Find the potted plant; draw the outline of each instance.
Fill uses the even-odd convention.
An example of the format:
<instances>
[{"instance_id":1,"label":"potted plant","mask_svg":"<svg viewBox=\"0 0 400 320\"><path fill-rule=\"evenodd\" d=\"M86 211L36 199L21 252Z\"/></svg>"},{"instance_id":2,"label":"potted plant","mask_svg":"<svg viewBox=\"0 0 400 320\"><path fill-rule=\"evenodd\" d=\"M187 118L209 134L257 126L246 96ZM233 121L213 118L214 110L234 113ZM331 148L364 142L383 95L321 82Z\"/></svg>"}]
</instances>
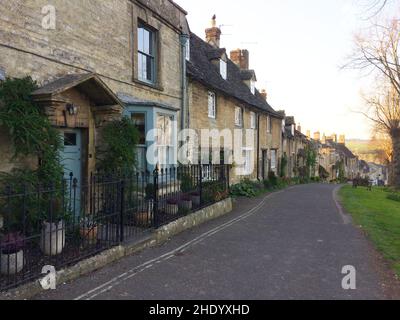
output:
<instances>
[{"instance_id":1,"label":"potted plant","mask_svg":"<svg viewBox=\"0 0 400 320\"><path fill-rule=\"evenodd\" d=\"M166 213L169 214L174 215L178 214L179 210L179 200L175 198L169 198L171 199L167 199L166 208Z\"/></svg>"},{"instance_id":2,"label":"potted plant","mask_svg":"<svg viewBox=\"0 0 400 320\"><path fill-rule=\"evenodd\" d=\"M179 207L181 208L189 211L192 210L193 206L192 199L191 200L191 195L187 194L183 194L185 195L182 195L179 203Z\"/></svg>"},{"instance_id":3,"label":"potted plant","mask_svg":"<svg viewBox=\"0 0 400 320\"><path fill-rule=\"evenodd\" d=\"M1 256L0 258L1 262L1 274L6 275L14 275L22 271L24 264L24 250L23 252L24 244L24 239L22 235L18 232L12 232L14 233L9 233L2 237L0 242L1 244L0 252Z\"/></svg>"},{"instance_id":4,"label":"potted plant","mask_svg":"<svg viewBox=\"0 0 400 320\"><path fill-rule=\"evenodd\" d=\"M62 253L65 246L65 227L64 214L63 209L61 204L61 200L58 199L53 202L53 213L50 221L44 220L42 224L42 229L40 243L40 247L43 253L48 256L54 256Z\"/></svg>"},{"instance_id":5,"label":"potted plant","mask_svg":"<svg viewBox=\"0 0 400 320\"><path fill-rule=\"evenodd\" d=\"M193 206L198 207L201 205L201 197L200 192L196 191L191 193L190 194Z\"/></svg>"},{"instance_id":6,"label":"potted plant","mask_svg":"<svg viewBox=\"0 0 400 320\"><path fill-rule=\"evenodd\" d=\"M93 215L89 215L91 216L84 217L81 219L80 228L80 235L86 242L87 243L91 245L97 243L98 229L98 224L96 220L94 219Z\"/></svg>"}]
</instances>

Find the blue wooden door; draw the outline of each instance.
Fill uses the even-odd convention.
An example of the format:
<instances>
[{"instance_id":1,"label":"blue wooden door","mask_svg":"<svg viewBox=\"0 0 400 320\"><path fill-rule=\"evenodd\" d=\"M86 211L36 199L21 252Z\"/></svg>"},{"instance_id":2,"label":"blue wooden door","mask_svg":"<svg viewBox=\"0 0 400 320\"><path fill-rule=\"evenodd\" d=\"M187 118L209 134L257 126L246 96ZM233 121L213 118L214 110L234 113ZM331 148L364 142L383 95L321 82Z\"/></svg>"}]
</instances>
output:
<instances>
[{"instance_id":1,"label":"blue wooden door","mask_svg":"<svg viewBox=\"0 0 400 320\"><path fill-rule=\"evenodd\" d=\"M80 216L81 202L82 171L82 135L81 130L66 130L62 133L64 148L61 155L62 159L62 164L64 168L64 177L67 182L68 195L67 193L68 201L68 208L72 211L71 213L76 217Z\"/></svg>"}]
</instances>

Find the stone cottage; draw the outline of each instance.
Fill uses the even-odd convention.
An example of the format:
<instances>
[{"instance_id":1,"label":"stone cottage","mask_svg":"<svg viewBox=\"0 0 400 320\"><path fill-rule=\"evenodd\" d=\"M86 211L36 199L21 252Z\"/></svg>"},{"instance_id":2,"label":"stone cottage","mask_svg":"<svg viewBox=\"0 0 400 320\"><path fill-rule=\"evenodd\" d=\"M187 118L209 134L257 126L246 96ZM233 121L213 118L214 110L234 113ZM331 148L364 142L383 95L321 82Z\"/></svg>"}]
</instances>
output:
<instances>
[{"instance_id":1,"label":"stone cottage","mask_svg":"<svg viewBox=\"0 0 400 320\"><path fill-rule=\"evenodd\" d=\"M55 0L51 2L50 11L48 2L44 0L15 0L2 2L0 22L0 81L6 77L22 78L30 75L41 87L32 95L45 110L54 126L58 128L64 140L65 147L63 156L66 174L73 173L80 183L84 182L96 165L96 150L98 146L98 131L108 121L125 115L132 118L140 130L141 135L139 151L141 169L153 170L154 166L148 165L145 157L149 142L145 138L149 130L157 128L163 132L162 139L158 137L158 158L168 159L175 151L176 132L180 125L184 93L186 40L189 33L186 18L186 12L171 0L120 0L98 1L71 1ZM8 171L21 164L10 162L11 148L7 134L0 127L0 171ZM47 18L54 18L54 26L46 26Z\"/></svg>"},{"instance_id":2,"label":"stone cottage","mask_svg":"<svg viewBox=\"0 0 400 320\"><path fill-rule=\"evenodd\" d=\"M231 175L231 182L235 183L244 178L255 179L266 179L270 170L277 171L280 151L282 115L276 112L267 102L267 96L265 91L259 92L256 88L256 74L254 70L249 69L249 51L239 49L233 50L228 57L226 49L220 47L220 41L221 31L217 26L214 16L210 28L206 29L206 37L205 41L192 32L190 36L190 53L187 64L188 86L187 128L195 129L200 137L198 143L192 143L192 148L211 148L211 154L218 156L220 161L233 162L236 168L240 167L241 172L234 170ZM200 133L201 129L222 130L227 130L232 133L236 130L242 130L241 143L233 143L226 149L210 145L208 137L202 139ZM233 154L241 154L242 164L231 160ZM218 141L221 147L224 141L223 137L217 136ZM246 131L250 133L250 138L246 137ZM191 159L195 162L199 159Z\"/></svg>"}]
</instances>

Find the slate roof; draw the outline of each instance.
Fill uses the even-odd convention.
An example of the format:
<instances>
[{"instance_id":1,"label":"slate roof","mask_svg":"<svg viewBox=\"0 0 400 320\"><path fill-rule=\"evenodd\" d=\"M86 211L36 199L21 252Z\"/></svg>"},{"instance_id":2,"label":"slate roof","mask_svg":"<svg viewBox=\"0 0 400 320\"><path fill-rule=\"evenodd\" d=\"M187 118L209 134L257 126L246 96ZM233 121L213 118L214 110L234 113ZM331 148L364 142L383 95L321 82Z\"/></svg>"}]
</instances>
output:
<instances>
[{"instance_id":1,"label":"slate roof","mask_svg":"<svg viewBox=\"0 0 400 320\"><path fill-rule=\"evenodd\" d=\"M344 154L347 158L356 158L356 156L343 144L336 143L336 144L335 148L340 152Z\"/></svg>"},{"instance_id":2,"label":"slate roof","mask_svg":"<svg viewBox=\"0 0 400 320\"><path fill-rule=\"evenodd\" d=\"M253 95L247 85L243 82L240 70L232 61L228 59L227 64L227 80L224 80L221 76L219 70L209 59L210 52L216 51L214 47L204 41L199 37L193 33L191 33L190 42L191 47L190 54L190 60L187 64L187 73L190 78L201 83L210 89L219 91L244 103L266 112L275 117L282 119L282 115L278 113L267 103L258 90L256 90L256 94Z\"/></svg>"},{"instance_id":3,"label":"slate roof","mask_svg":"<svg viewBox=\"0 0 400 320\"><path fill-rule=\"evenodd\" d=\"M254 70L240 70L242 80L248 80L255 79L256 81L256 75Z\"/></svg>"}]
</instances>

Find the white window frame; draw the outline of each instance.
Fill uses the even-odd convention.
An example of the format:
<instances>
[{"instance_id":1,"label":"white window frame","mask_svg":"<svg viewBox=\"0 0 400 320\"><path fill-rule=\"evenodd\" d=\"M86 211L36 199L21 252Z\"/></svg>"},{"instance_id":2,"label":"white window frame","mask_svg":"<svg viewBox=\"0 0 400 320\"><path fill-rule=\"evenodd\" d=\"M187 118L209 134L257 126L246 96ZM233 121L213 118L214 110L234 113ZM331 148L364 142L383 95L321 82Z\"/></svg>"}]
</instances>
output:
<instances>
[{"instance_id":1,"label":"white window frame","mask_svg":"<svg viewBox=\"0 0 400 320\"><path fill-rule=\"evenodd\" d=\"M242 127L243 125L243 109L240 107L236 106L235 109L235 125L239 127Z\"/></svg>"},{"instance_id":2,"label":"white window frame","mask_svg":"<svg viewBox=\"0 0 400 320\"><path fill-rule=\"evenodd\" d=\"M221 76L225 81L227 78L227 62L226 62L222 59L220 59L220 72Z\"/></svg>"},{"instance_id":3,"label":"white window frame","mask_svg":"<svg viewBox=\"0 0 400 320\"><path fill-rule=\"evenodd\" d=\"M271 149L270 152L270 158L271 170L274 171L277 169L277 150Z\"/></svg>"},{"instance_id":4,"label":"white window frame","mask_svg":"<svg viewBox=\"0 0 400 320\"><path fill-rule=\"evenodd\" d=\"M157 50L158 43L157 36L157 32L150 27L140 22L137 30L138 34L137 39L138 43L137 57L138 73L138 80L150 84L155 84L157 81ZM146 31L149 36L149 43L145 43L145 38L140 38L139 34L142 30L144 36ZM151 79L147 79L147 72L148 74L147 65L147 61L150 61L150 67ZM143 40L143 47L141 49L140 40Z\"/></svg>"},{"instance_id":5,"label":"white window frame","mask_svg":"<svg viewBox=\"0 0 400 320\"><path fill-rule=\"evenodd\" d=\"M175 135L174 130L174 126L173 126L175 119L173 115L161 113L156 113L157 133L157 138L156 142L157 150L157 156L159 164L163 167L169 167L171 160L172 152L174 148L175 139L174 136ZM164 121L163 130L158 127L160 118ZM160 164L164 161L165 163ZM168 119L170 121L165 121Z\"/></svg>"},{"instance_id":6,"label":"white window frame","mask_svg":"<svg viewBox=\"0 0 400 320\"><path fill-rule=\"evenodd\" d=\"M208 94L208 117L214 119L216 119L216 94L213 92L209 91Z\"/></svg>"},{"instance_id":7,"label":"white window frame","mask_svg":"<svg viewBox=\"0 0 400 320\"><path fill-rule=\"evenodd\" d=\"M242 156L244 160L243 168L242 170L243 176L248 176L252 174L253 173L251 169L252 167L251 163L252 159L252 155L253 149L251 148L243 148L242 151Z\"/></svg>"},{"instance_id":8,"label":"white window frame","mask_svg":"<svg viewBox=\"0 0 400 320\"><path fill-rule=\"evenodd\" d=\"M250 125L251 129L256 129L257 127L257 116L255 112L250 112Z\"/></svg>"},{"instance_id":9,"label":"white window frame","mask_svg":"<svg viewBox=\"0 0 400 320\"><path fill-rule=\"evenodd\" d=\"M251 80L250 83L250 89L253 95L255 94L256 88L256 84L254 80Z\"/></svg>"},{"instance_id":10,"label":"white window frame","mask_svg":"<svg viewBox=\"0 0 400 320\"><path fill-rule=\"evenodd\" d=\"M267 123L266 125L267 129L267 133L270 134L271 134L272 130L272 120L270 115L268 115L267 118Z\"/></svg>"}]
</instances>

